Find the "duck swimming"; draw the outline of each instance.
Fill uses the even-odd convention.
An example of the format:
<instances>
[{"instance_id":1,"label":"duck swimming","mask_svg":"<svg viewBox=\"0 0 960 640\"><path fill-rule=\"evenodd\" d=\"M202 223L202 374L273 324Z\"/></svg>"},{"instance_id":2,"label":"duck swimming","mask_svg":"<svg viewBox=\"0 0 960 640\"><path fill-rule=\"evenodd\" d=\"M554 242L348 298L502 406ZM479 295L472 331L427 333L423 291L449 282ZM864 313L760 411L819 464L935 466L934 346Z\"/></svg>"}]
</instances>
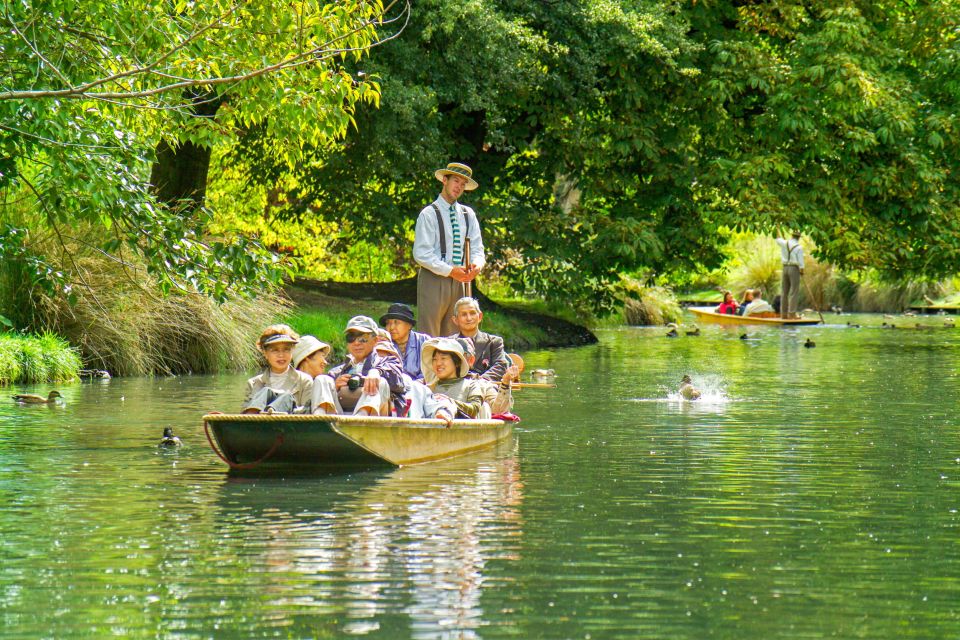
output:
<instances>
[{"instance_id":1,"label":"duck swimming","mask_svg":"<svg viewBox=\"0 0 960 640\"><path fill-rule=\"evenodd\" d=\"M165 447L169 448L182 446L182 440L178 437L174 435L171 427L165 427L163 433L163 437L157 447Z\"/></svg>"},{"instance_id":2,"label":"duck swimming","mask_svg":"<svg viewBox=\"0 0 960 640\"><path fill-rule=\"evenodd\" d=\"M808 337L803 345L806 348L812 348L816 347L816 343L810 339Z\"/></svg>"},{"instance_id":3,"label":"duck swimming","mask_svg":"<svg viewBox=\"0 0 960 640\"><path fill-rule=\"evenodd\" d=\"M32 394L16 394L12 396L14 401L21 404L57 404L57 399L62 398L62 396L59 391L52 390L45 399L43 396Z\"/></svg>"}]
</instances>

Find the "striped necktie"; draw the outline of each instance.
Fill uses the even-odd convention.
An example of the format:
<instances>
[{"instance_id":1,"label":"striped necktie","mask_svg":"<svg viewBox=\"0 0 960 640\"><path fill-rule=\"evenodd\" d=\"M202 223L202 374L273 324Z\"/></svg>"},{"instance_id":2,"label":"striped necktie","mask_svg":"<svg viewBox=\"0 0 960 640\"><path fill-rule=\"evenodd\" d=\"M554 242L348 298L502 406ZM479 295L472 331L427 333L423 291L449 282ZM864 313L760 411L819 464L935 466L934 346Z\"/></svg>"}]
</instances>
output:
<instances>
[{"instance_id":1,"label":"striped necktie","mask_svg":"<svg viewBox=\"0 0 960 640\"><path fill-rule=\"evenodd\" d=\"M462 250L460 234L460 230L457 218L455 205L450 205L449 211L453 240L452 265L460 265L462 262Z\"/></svg>"}]
</instances>

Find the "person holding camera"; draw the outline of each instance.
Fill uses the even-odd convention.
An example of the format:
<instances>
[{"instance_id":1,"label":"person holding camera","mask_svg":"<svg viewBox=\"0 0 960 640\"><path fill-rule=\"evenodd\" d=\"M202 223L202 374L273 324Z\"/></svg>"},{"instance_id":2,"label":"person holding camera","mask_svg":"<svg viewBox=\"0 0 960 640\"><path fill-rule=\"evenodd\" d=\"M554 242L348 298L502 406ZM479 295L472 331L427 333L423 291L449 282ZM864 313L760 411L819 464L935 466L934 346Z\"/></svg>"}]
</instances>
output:
<instances>
[{"instance_id":1,"label":"person holding camera","mask_svg":"<svg viewBox=\"0 0 960 640\"><path fill-rule=\"evenodd\" d=\"M456 330L452 320L455 301L468 294L468 287L485 264L484 250L480 228L474 210L457 202L463 192L476 189L479 185L473 180L471 167L458 163L449 163L446 168L435 171L435 177L443 183L442 191L435 201L422 209L416 222L413 256L419 267L417 283L417 304L421 330L432 337L449 335Z\"/></svg>"},{"instance_id":2,"label":"person holding camera","mask_svg":"<svg viewBox=\"0 0 960 640\"><path fill-rule=\"evenodd\" d=\"M350 413L357 415L389 415L392 396L402 396L406 391L400 361L395 357L386 357L376 352L378 326L374 320L366 316L355 316L349 321L345 330L348 356L344 362L326 373L327 381L317 382L324 376L318 376L314 383L313 410L315 414Z\"/></svg>"}]
</instances>

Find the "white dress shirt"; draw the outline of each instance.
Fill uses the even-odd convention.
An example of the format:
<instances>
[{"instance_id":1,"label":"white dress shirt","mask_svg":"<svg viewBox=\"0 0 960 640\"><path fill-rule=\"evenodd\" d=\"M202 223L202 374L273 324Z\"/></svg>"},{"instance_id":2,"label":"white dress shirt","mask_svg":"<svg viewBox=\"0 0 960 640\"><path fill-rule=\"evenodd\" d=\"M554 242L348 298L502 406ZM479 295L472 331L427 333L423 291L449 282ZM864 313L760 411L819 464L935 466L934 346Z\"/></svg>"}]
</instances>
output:
<instances>
[{"instance_id":1,"label":"white dress shirt","mask_svg":"<svg viewBox=\"0 0 960 640\"><path fill-rule=\"evenodd\" d=\"M777 237L776 242L781 247L782 265L797 265L801 270L804 269L804 263L803 250L799 242L792 239L786 240Z\"/></svg>"},{"instance_id":2,"label":"white dress shirt","mask_svg":"<svg viewBox=\"0 0 960 640\"><path fill-rule=\"evenodd\" d=\"M434 203L439 207L444 227L447 252L446 261L441 258L439 235L435 210L432 205L426 206L420 213L416 224L413 256L418 265L442 277L448 277L453 268L452 257L454 252L453 235L449 213L450 205L440 196ZM461 234L461 252L462 254L463 234L466 228L466 217L470 216L470 227L469 231L470 249L469 263L475 265L478 270L485 266L484 249L479 224L475 213L471 208L455 202L457 219Z\"/></svg>"}]
</instances>

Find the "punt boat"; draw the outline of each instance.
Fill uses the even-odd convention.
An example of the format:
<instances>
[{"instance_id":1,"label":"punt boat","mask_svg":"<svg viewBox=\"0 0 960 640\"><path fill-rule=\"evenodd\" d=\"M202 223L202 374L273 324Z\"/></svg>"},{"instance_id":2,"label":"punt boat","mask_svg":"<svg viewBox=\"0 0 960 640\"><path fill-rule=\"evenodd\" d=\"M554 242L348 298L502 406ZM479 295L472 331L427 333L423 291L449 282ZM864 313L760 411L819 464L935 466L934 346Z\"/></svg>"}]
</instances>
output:
<instances>
[{"instance_id":1,"label":"punt boat","mask_svg":"<svg viewBox=\"0 0 960 640\"><path fill-rule=\"evenodd\" d=\"M512 435L512 423L499 420L454 420L449 428L443 420L400 418L385 416L261 414L224 414L213 413L203 416L204 428L211 447L232 471L273 471L285 469L308 471L333 471L349 468L381 466L404 466L424 463L453 457L494 446Z\"/></svg>"},{"instance_id":2,"label":"punt boat","mask_svg":"<svg viewBox=\"0 0 960 640\"><path fill-rule=\"evenodd\" d=\"M820 319L812 318L784 319L777 317L743 316L717 313L713 307L689 307L688 310L695 315L698 320L712 323L740 325L767 325L796 326L815 325L820 323Z\"/></svg>"}]
</instances>

